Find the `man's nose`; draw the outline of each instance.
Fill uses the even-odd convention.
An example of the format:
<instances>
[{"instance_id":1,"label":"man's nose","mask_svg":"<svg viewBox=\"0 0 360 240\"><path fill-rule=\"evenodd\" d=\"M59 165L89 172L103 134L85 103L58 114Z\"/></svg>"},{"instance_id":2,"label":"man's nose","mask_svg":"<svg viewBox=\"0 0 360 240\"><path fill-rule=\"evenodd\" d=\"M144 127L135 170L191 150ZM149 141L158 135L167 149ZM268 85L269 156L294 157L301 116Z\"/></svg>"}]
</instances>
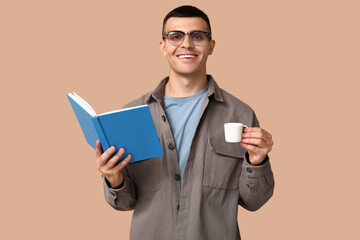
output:
<instances>
[{"instance_id":1,"label":"man's nose","mask_svg":"<svg viewBox=\"0 0 360 240\"><path fill-rule=\"evenodd\" d=\"M181 45L181 47L188 48L193 48L194 46L194 45L190 38L190 34L188 33L184 35L184 39Z\"/></svg>"}]
</instances>

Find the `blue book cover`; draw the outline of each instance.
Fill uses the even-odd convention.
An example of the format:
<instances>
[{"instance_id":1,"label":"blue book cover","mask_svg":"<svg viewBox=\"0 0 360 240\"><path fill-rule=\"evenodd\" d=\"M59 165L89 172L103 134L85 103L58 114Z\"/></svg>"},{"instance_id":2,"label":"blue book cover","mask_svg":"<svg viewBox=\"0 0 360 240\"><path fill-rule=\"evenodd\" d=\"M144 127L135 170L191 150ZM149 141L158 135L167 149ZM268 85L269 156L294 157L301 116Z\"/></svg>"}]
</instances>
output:
<instances>
[{"instance_id":1,"label":"blue book cover","mask_svg":"<svg viewBox=\"0 0 360 240\"><path fill-rule=\"evenodd\" d=\"M110 146L115 146L117 150L124 148L126 152L119 161L123 160L129 153L133 156L129 163L135 162L156 157L163 156L163 152L154 124L149 107L145 105L113 111L98 115L96 113L88 103L75 93L69 93L67 96L80 125L86 140L89 145L95 149L95 142L99 139L102 145L103 151L107 150Z\"/></svg>"}]
</instances>

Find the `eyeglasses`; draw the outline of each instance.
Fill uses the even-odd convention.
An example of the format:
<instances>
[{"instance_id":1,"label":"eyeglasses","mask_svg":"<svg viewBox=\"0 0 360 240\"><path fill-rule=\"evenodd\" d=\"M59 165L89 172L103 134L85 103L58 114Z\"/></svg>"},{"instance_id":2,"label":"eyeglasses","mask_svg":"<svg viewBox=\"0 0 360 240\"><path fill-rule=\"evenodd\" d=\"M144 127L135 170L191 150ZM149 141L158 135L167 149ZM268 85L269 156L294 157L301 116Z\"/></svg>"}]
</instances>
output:
<instances>
[{"instance_id":1,"label":"eyeglasses","mask_svg":"<svg viewBox=\"0 0 360 240\"><path fill-rule=\"evenodd\" d=\"M208 37L209 40L211 40L211 34L207 32L201 31L184 32L180 31L168 31L170 32L166 32L163 36L163 40L165 40L165 36L167 38L170 44L174 46L178 46L182 44L185 38L185 35L189 34L190 40L194 45L203 45Z\"/></svg>"}]
</instances>

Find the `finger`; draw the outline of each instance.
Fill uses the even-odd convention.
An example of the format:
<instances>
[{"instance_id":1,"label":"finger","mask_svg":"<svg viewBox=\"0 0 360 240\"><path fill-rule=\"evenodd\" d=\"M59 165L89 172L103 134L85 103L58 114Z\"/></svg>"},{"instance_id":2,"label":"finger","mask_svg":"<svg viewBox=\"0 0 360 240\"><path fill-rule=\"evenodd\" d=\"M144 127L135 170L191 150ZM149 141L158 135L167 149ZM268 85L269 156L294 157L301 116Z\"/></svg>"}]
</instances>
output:
<instances>
[{"instance_id":1,"label":"finger","mask_svg":"<svg viewBox=\"0 0 360 240\"><path fill-rule=\"evenodd\" d=\"M260 148L256 146L249 144L243 143L241 143L239 144L249 152L252 152L256 154L264 154L265 152L263 148Z\"/></svg>"},{"instance_id":2,"label":"finger","mask_svg":"<svg viewBox=\"0 0 360 240\"><path fill-rule=\"evenodd\" d=\"M124 148L120 148L118 152L110 159L109 159L107 163L107 167L110 169L111 168L115 165L125 152L125 149Z\"/></svg>"},{"instance_id":3,"label":"finger","mask_svg":"<svg viewBox=\"0 0 360 240\"><path fill-rule=\"evenodd\" d=\"M244 129L244 132L261 132L266 135L270 136L272 135L265 130L259 127L248 127Z\"/></svg>"},{"instance_id":4,"label":"finger","mask_svg":"<svg viewBox=\"0 0 360 240\"><path fill-rule=\"evenodd\" d=\"M264 130L260 130L262 131L257 131L247 132L243 133L243 138L253 138L262 139L267 142L271 140L272 138L271 134L268 133Z\"/></svg>"},{"instance_id":5,"label":"finger","mask_svg":"<svg viewBox=\"0 0 360 240\"><path fill-rule=\"evenodd\" d=\"M262 148L266 146L266 142L262 139L258 138L243 138L241 142L242 143L244 143L256 146Z\"/></svg>"},{"instance_id":6,"label":"finger","mask_svg":"<svg viewBox=\"0 0 360 240\"><path fill-rule=\"evenodd\" d=\"M261 139L244 139L239 143L241 143L254 146L258 148L263 152L268 153L272 150L272 141L268 142L265 141Z\"/></svg>"},{"instance_id":7,"label":"finger","mask_svg":"<svg viewBox=\"0 0 360 240\"><path fill-rule=\"evenodd\" d=\"M261 128L257 127L247 127L243 130L246 132L257 132L263 130Z\"/></svg>"},{"instance_id":8,"label":"finger","mask_svg":"<svg viewBox=\"0 0 360 240\"><path fill-rule=\"evenodd\" d=\"M132 155L130 154L128 154L119 164L114 167L115 170L117 171L121 171L129 162L132 158Z\"/></svg>"},{"instance_id":9,"label":"finger","mask_svg":"<svg viewBox=\"0 0 360 240\"><path fill-rule=\"evenodd\" d=\"M240 145L244 148L249 152L252 152L256 154L267 154L272 150L272 146L267 144L262 147L261 147L251 144L240 142Z\"/></svg>"},{"instance_id":10,"label":"finger","mask_svg":"<svg viewBox=\"0 0 360 240\"><path fill-rule=\"evenodd\" d=\"M100 156L99 161L99 166L102 166L106 164L110 156L115 152L116 148L113 146L108 149Z\"/></svg>"},{"instance_id":11,"label":"finger","mask_svg":"<svg viewBox=\"0 0 360 240\"><path fill-rule=\"evenodd\" d=\"M268 132L266 130L262 129L263 131L263 133L266 137L266 139L271 140L272 139L272 135Z\"/></svg>"},{"instance_id":12,"label":"finger","mask_svg":"<svg viewBox=\"0 0 360 240\"><path fill-rule=\"evenodd\" d=\"M95 150L97 159L100 158L103 152L101 146L101 144L99 140L97 140L95 146Z\"/></svg>"},{"instance_id":13,"label":"finger","mask_svg":"<svg viewBox=\"0 0 360 240\"><path fill-rule=\"evenodd\" d=\"M267 134L266 136L263 132L259 132L257 131L255 132L247 132L243 134L243 138L245 139L248 138L261 139L265 140L269 140Z\"/></svg>"}]
</instances>

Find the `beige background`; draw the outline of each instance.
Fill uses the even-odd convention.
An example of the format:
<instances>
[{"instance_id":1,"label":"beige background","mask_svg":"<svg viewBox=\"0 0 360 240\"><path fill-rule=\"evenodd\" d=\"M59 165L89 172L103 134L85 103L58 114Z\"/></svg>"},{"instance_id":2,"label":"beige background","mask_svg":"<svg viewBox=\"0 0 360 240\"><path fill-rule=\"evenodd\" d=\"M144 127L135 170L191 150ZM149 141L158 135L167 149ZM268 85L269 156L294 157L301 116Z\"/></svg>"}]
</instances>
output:
<instances>
[{"instance_id":1,"label":"beige background","mask_svg":"<svg viewBox=\"0 0 360 240\"><path fill-rule=\"evenodd\" d=\"M275 145L270 155L276 180L275 196L258 212L248 212L239 208L239 223L242 237L248 239L360 239L358 230L359 206L359 95L360 65L359 2L347 0L251 1L100 1L78 0L46 1L0 1L1 158L0 239L128 239L132 212L116 212L104 200L100 174L96 169L94 152L86 143L65 94L74 90L87 100L98 113L118 109L131 100L154 88L168 72L167 61L161 56L158 46L160 39L162 19L168 11L184 3L192 3L205 11L211 20L216 47L208 62L208 70L222 87L246 102L254 108L264 128L273 134Z\"/></svg>"}]
</instances>

